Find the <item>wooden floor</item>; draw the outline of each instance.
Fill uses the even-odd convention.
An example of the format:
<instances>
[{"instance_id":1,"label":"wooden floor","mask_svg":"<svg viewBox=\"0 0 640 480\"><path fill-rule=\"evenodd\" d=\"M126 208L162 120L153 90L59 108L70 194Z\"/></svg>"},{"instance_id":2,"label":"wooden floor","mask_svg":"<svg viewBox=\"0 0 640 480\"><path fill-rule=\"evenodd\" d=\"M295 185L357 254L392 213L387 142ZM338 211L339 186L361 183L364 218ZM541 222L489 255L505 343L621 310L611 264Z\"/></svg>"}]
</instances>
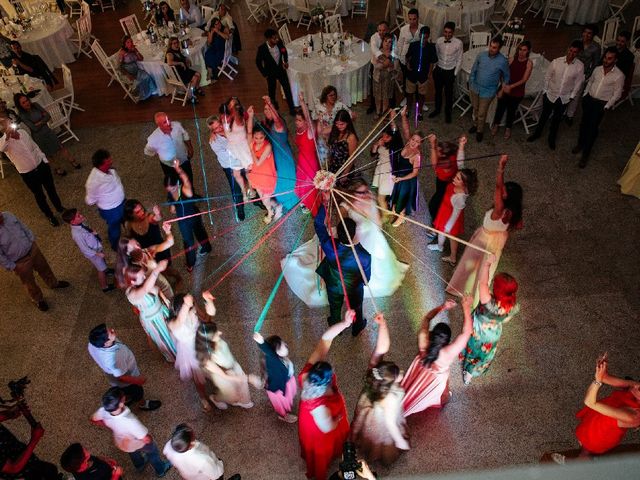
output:
<instances>
[{"instance_id":1,"label":"wooden floor","mask_svg":"<svg viewBox=\"0 0 640 480\"><path fill-rule=\"evenodd\" d=\"M169 97L154 97L136 105L124 98L122 89L115 83L107 88L108 77L95 58L88 58L84 55L75 62L69 65L73 74L77 102L84 108L86 112L73 112L72 124L75 128L150 121L156 111L164 110L177 119L194 117L192 106L171 105ZM261 98L266 92L266 83L255 67L255 54L258 45L264 41L263 31L271 26L265 21L258 25L247 20L248 12L246 5L238 0L231 7L231 12L241 34L242 50L238 55L240 62L239 73L233 82L225 78L205 88L206 94L196 107L198 116L205 117L216 111L220 103L233 94L240 97L245 105L261 103ZM528 17L525 21L527 37L532 41L534 51L543 52L547 58L553 58L562 54L571 40L579 36L580 26L562 26L558 29L542 26L542 20ZM100 41L107 54L115 53L119 47L123 33L117 20L134 12L143 24L142 4L137 0L126 0L124 6L120 5L117 10L92 15L93 33ZM383 18L386 2L382 0L371 1L368 19L361 17L344 19L345 28L356 36L364 37L367 31L374 29L378 20ZM292 38L297 38L307 31L297 29L294 22L289 24ZM58 70L57 75L62 78Z\"/></svg>"}]
</instances>

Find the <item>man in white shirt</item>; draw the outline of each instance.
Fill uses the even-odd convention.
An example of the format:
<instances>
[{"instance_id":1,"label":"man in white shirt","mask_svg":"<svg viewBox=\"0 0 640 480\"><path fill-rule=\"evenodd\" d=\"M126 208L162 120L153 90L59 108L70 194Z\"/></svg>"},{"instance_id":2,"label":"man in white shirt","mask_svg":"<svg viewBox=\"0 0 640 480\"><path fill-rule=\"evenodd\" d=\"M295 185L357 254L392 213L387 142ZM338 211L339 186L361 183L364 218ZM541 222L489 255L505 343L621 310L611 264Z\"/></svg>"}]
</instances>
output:
<instances>
[{"instance_id":1,"label":"man in white shirt","mask_svg":"<svg viewBox=\"0 0 640 480\"><path fill-rule=\"evenodd\" d=\"M155 471L157 477L164 477L171 468L171 463L162 459L155 443L149 434L147 429L130 410L125 404L125 393L118 387L112 387L102 396L102 407L95 412L90 419L93 424L109 428L112 432L115 445L119 450L128 453L137 471L142 472L147 463L151 463Z\"/></svg>"},{"instance_id":2,"label":"man in white shirt","mask_svg":"<svg viewBox=\"0 0 640 480\"><path fill-rule=\"evenodd\" d=\"M397 52L403 74L403 82L406 77L406 56L410 43L420 40L420 33L421 29L424 25L419 22L419 13L417 9L413 8L408 11L408 17L409 23L405 25L400 29L398 38L397 47L394 52Z\"/></svg>"},{"instance_id":3,"label":"man in white shirt","mask_svg":"<svg viewBox=\"0 0 640 480\"><path fill-rule=\"evenodd\" d=\"M121 232L121 226L123 222L125 195L121 180L113 165L113 160L110 153L104 149L99 149L93 154L92 159L93 168L90 173L85 184L86 194L85 199L86 205L96 205L100 215L106 222L108 229L108 238L111 248L116 252Z\"/></svg>"},{"instance_id":4,"label":"man in white shirt","mask_svg":"<svg viewBox=\"0 0 640 480\"><path fill-rule=\"evenodd\" d=\"M211 23L214 18L218 18L227 31L227 32L232 33L235 27L232 17L229 13L228 7L223 3L218 6L218 10L214 12L212 16L207 25L207 30L210 30Z\"/></svg>"},{"instance_id":5,"label":"man in white shirt","mask_svg":"<svg viewBox=\"0 0 640 480\"><path fill-rule=\"evenodd\" d=\"M621 97L625 81L625 76L616 66L618 52L617 47L613 46L606 49L602 61L602 65L595 68L586 86L582 102L582 116L577 145L571 152L575 154L583 153L579 164L580 169L585 167L598 134L598 128L606 111L610 110Z\"/></svg>"},{"instance_id":6,"label":"man in white shirt","mask_svg":"<svg viewBox=\"0 0 640 480\"><path fill-rule=\"evenodd\" d=\"M173 183L177 182L178 178L173 165L175 158L179 161L181 167L187 174L193 186L193 174L190 160L194 151L189 135L179 122L175 121L171 121L165 112L157 112L154 116L154 120L157 127L148 138L144 151L145 155L152 156L158 156L165 177L170 177Z\"/></svg>"},{"instance_id":7,"label":"man in white shirt","mask_svg":"<svg viewBox=\"0 0 640 480\"><path fill-rule=\"evenodd\" d=\"M189 26L197 27L201 27L203 24L203 20L201 10L196 4L191 5L189 0L180 0L181 7L179 13L180 20L187 22Z\"/></svg>"},{"instance_id":8,"label":"man in white shirt","mask_svg":"<svg viewBox=\"0 0 640 480\"><path fill-rule=\"evenodd\" d=\"M444 88L445 104L445 123L451 123L452 119L453 91L456 77L460 70L462 64L463 44L461 40L454 37L455 27L455 22L446 22L443 29L443 35L436 40L436 50L438 61L436 68L433 71L433 75L435 94L435 108L433 112L429 114L429 118L433 118L440 114L442 107L442 91Z\"/></svg>"},{"instance_id":9,"label":"man in white shirt","mask_svg":"<svg viewBox=\"0 0 640 480\"><path fill-rule=\"evenodd\" d=\"M554 59L549 66L545 76L543 102L543 107L536 130L526 141L531 142L535 141L541 136L547 121L553 112L549 133L548 144L550 149L555 151L557 133L564 113L570 101L578 94L584 80L584 64L576 58L582 47L582 43L574 40L568 49L566 56Z\"/></svg>"},{"instance_id":10,"label":"man in white shirt","mask_svg":"<svg viewBox=\"0 0 640 480\"><path fill-rule=\"evenodd\" d=\"M178 471L183 480L213 480L222 479L224 474L224 468L223 463L207 446L196 440L194 431L188 424L180 424L175 429L170 439L164 447L163 452L166 457ZM235 474L228 480L239 480L241 475Z\"/></svg>"},{"instance_id":11,"label":"man in white shirt","mask_svg":"<svg viewBox=\"0 0 640 480\"><path fill-rule=\"evenodd\" d=\"M39 208L48 219L52 226L58 226L59 222L49 207L44 191L46 191L50 201L58 212L62 212L64 208L57 193L47 158L24 129L15 125L7 118L1 118L0 123L0 131L4 134L0 139L0 151L5 153L9 159L13 163L26 185L33 194Z\"/></svg>"},{"instance_id":12,"label":"man in white shirt","mask_svg":"<svg viewBox=\"0 0 640 480\"><path fill-rule=\"evenodd\" d=\"M382 39L389 30L388 22L386 20L382 20L377 25L377 29L370 39L371 61L369 76L370 77L369 88L370 105L367 110L367 114L375 112L375 99L373 93L373 83L372 79L373 71L373 65L377 59L381 54Z\"/></svg>"}]
</instances>

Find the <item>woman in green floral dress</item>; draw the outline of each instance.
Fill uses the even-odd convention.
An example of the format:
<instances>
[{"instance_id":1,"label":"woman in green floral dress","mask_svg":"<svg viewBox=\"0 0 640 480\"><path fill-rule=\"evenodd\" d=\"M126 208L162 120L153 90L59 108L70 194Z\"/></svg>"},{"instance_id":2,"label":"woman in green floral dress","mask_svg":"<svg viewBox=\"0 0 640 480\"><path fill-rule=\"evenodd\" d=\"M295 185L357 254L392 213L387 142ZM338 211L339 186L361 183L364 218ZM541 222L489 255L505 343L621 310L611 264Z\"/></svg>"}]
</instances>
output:
<instances>
[{"instance_id":1,"label":"woman in green floral dress","mask_svg":"<svg viewBox=\"0 0 640 480\"><path fill-rule=\"evenodd\" d=\"M489 367L496 354L498 342L502 333L503 324L511 319L519 310L519 306L516 302L516 295L518 287L517 281L510 275L505 273L500 273L495 276L493 282L493 293L489 288L489 272L491 264L495 261L495 256L491 255L483 264L480 270L478 287L480 303L473 312L473 332L467 344L466 348L461 355L463 362L463 380L465 385L469 384L472 378L484 374Z\"/></svg>"}]
</instances>

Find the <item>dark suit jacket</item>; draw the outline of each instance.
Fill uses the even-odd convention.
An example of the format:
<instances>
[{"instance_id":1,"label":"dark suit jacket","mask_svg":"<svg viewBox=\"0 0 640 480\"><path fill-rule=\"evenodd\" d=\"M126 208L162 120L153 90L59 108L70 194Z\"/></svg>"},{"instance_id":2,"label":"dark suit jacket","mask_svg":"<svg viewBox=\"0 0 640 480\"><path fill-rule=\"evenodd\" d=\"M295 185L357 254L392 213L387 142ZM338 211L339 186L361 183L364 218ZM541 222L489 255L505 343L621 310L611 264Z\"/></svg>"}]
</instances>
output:
<instances>
[{"instance_id":1,"label":"dark suit jacket","mask_svg":"<svg viewBox=\"0 0 640 480\"><path fill-rule=\"evenodd\" d=\"M256 56L256 65L261 74L265 77L278 75L284 68L282 63L288 63L288 55L287 50L282 41L279 41L277 45L280 52L280 60L277 65L269 50L266 42L261 44L258 48Z\"/></svg>"},{"instance_id":2,"label":"dark suit jacket","mask_svg":"<svg viewBox=\"0 0 640 480\"><path fill-rule=\"evenodd\" d=\"M342 288L338 266L336 258L340 259L339 260L346 288L348 293L355 293L363 287L364 282L354 255L352 248L336 241L337 257L331 239L324 223L326 215L325 207L321 205L314 220L314 226L320 242L320 244L325 256L316 271L325 281L328 290L336 292L342 292ZM354 247L364 271L367 281L371 275L371 256L359 243Z\"/></svg>"}]
</instances>

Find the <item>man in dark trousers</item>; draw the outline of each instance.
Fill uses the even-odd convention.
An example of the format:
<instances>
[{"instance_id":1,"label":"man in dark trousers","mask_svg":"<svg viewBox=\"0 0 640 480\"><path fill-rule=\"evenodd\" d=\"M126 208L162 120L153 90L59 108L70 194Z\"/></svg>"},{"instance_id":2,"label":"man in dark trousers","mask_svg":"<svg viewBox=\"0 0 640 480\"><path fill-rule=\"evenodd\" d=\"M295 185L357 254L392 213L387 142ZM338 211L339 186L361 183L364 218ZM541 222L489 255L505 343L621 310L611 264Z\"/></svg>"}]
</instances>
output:
<instances>
[{"instance_id":1,"label":"man in dark trousers","mask_svg":"<svg viewBox=\"0 0 640 480\"><path fill-rule=\"evenodd\" d=\"M359 244L352 245L349 238L354 239L356 231L356 224L352 219L347 218L337 224L337 237L334 251L333 242L325 225L326 212L325 207L321 205L314 220L314 227L325 256L316 271L325 281L330 309L329 326L341 322L341 314L345 289L350 308L356 311L356 319L352 326L352 336L357 336L366 326L367 320L363 318L362 310L364 281L354 254L355 250L367 280L371 277L371 255ZM344 282L344 290L342 283L340 271Z\"/></svg>"},{"instance_id":2,"label":"man in dark trousers","mask_svg":"<svg viewBox=\"0 0 640 480\"><path fill-rule=\"evenodd\" d=\"M267 29L264 34L266 41L258 47L256 58L256 64L259 71L267 80L269 96L274 106L278 109L278 103L276 97L276 81L279 81L284 91L288 106L291 114L294 115L294 104L287 73L288 65L288 54L286 48L275 30L271 29Z\"/></svg>"}]
</instances>

